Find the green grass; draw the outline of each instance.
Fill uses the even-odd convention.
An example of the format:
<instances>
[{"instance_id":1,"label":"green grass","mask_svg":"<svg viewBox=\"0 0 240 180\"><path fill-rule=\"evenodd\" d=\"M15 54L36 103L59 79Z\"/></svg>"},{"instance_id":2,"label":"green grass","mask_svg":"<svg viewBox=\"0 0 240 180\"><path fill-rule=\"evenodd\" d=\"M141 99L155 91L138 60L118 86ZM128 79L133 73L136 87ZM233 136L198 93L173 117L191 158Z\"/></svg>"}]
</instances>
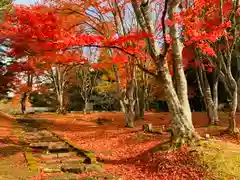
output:
<instances>
[{"instance_id":1,"label":"green grass","mask_svg":"<svg viewBox=\"0 0 240 180\"><path fill-rule=\"evenodd\" d=\"M199 157L199 162L200 164L205 166L210 173L211 175L208 179L224 180L235 179L240 179L240 146L231 143L219 141L217 142L202 142L202 146L197 148L197 150Z\"/></svg>"}]
</instances>

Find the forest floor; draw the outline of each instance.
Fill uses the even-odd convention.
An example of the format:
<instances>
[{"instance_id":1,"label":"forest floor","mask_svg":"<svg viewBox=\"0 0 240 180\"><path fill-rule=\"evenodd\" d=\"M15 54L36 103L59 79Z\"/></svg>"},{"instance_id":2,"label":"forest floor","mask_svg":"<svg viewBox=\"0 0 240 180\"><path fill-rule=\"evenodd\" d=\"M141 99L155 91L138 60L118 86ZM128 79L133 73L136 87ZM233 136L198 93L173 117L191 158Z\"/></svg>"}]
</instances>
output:
<instances>
[{"instance_id":1,"label":"forest floor","mask_svg":"<svg viewBox=\"0 0 240 180\"><path fill-rule=\"evenodd\" d=\"M142 125L148 123L152 123L154 129L161 129L164 125L168 126L170 121L170 117L169 113L146 113L144 120L137 121L134 129L124 128L124 121L122 113L115 113L106 112L102 113L94 113L85 115L74 113L66 115L58 115L51 113L44 113L31 115L31 117L48 119L53 122L52 130L64 136L81 148L94 151L96 156L104 163L104 167L106 171L117 176L121 177L125 180L185 180L198 180L212 177L208 179L227 179L236 177L240 179L240 176L234 174L239 170L226 170L226 172L219 172L231 163L234 169L240 168L240 145L240 141L235 137L231 137L227 135L221 135L221 131L226 129L228 122L226 113L220 113L220 125L216 127L207 127L207 117L205 113L193 112L193 119L194 125L200 135L204 136L208 134L215 139L225 143L219 143L210 148L206 146L204 150L212 153L209 156L205 155L201 157L206 161L206 166L214 166L216 173L215 175L211 174L212 168L207 168L195 160L197 159L185 149L175 153L168 153L161 151L159 144L169 140L169 133L166 132L161 135L157 134L144 133L142 130ZM240 113L237 116L237 123L240 127ZM104 119L102 123L96 122L99 118ZM227 157L231 161L226 161ZM232 159L238 159L233 162ZM223 162L229 163L224 164Z\"/></svg>"},{"instance_id":2,"label":"forest floor","mask_svg":"<svg viewBox=\"0 0 240 180\"><path fill-rule=\"evenodd\" d=\"M161 150L159 144L169 140L169 133L165 132L161 135L157 134L144 133L142 130L142 125L148 123L152 123L154 129L161 129L163 125L169 126L170 117L169 113L146 113L144 120L137 121L134 129L124 128L124 121L122 113L114 113L104 112L102 113L94 113L85 115L74 113L70 113L66 115L58 115L54 113L39 113L27 116L34 118L47 119L51 122L51 129L57 133L64 136L82 149L93 150L98 159L103 162L105 171L110 174L120 177L124 180L190 180L213 179L219 180L223 179L240 179L239 171L240 167L240 141L235 137L231 137L227 135L221 135L220 132L227 127L227 121L228 115L224 113L220 113L221 122L219 126L215 127L207 127L207 117L205 113L193 112L193 121L196 128L200 135L204 136L208 134L216 140L223 140L215 144L211 143L203 144L204 155L199 160L191 149L191 152L186 148L174 153L167 153ZM23 148L17 137L16 128L11 121L1 117L0 122L0 180L26 180L41 179L39 175L29 172L24 161ZM237 123L240 128L240 113L237 116ZM98 118L104 120L99 123ZM204 165L199 161L204 161ZM12 169L14 167L14 174ZM198 148L197 152L200 152Z\"/></svg>"}]
</instances>

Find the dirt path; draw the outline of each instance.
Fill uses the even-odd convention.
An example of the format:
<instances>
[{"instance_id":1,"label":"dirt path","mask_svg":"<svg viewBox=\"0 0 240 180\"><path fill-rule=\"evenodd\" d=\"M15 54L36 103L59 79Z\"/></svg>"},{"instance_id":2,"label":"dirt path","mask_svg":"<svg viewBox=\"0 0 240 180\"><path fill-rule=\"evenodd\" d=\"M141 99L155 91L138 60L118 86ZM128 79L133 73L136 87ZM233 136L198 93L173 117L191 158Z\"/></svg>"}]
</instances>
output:
<instances>
[{"instance_id":1,"label":"dirt path","mask_svg":"<svg viewBox=\"0 0 240 180\"><path fill-rule=\"evenodd\" d=\"M35 175L31 171L30 173L26 165L22 147L13 129L13 125L12 120L10 120L1 116L0 117L0 180L31 180L31 177Z\"/></svg>"}]
</instances>

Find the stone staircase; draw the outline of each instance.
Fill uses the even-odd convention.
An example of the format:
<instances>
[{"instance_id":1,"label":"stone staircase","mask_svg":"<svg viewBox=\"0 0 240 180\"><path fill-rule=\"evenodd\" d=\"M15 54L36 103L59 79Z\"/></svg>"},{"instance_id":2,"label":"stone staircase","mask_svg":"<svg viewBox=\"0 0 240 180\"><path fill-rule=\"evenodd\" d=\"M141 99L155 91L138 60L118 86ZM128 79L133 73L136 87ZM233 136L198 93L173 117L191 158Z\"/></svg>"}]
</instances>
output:
<instances>
[{"instance_id":1,"label":"stone staircase","mask_svg":"<svg viewBox=\"0 0 240 180\"><path fill-rule=\"evenodd\" d=\"M27 149L25 153L25 156L28 162L29 167L33 169L47 173L59 173L57 172L66 173L78 173L98 172L102 172L101 164L90 158L94 156L89 156L90 153L75 147L71 144L65 141L61 138L55 134L42 127L36 120L30 119L19 119L18 122L23 128L24 132L23 133L23 140L27 145Z\"/></svg>"}]
</instances>

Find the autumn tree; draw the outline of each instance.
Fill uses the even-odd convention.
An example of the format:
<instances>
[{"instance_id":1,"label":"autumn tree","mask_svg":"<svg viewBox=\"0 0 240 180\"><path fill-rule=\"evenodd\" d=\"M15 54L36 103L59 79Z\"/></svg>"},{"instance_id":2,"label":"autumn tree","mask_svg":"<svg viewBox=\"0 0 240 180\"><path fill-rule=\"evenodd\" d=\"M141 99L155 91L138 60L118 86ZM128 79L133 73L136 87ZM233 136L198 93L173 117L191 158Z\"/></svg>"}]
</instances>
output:
<instances>
[{"instance_id":1,"label":"autumn tree","mask_svg":"<svg viewBox=\"0 0 240 180\"><path fill-rule=\"evenodd\" d=\"M181 43L178 37L178 23L173 23L173 25L169 26L171 40L171 49L172 47L171 55L174 62L174 73L176 86L174 88L166 54L170 53L169 49L170 43L167 39L165 31L166 31L165 19L168 15L169 19L172 20L177 9L182 2L169 2L165 1L162 5L163 9L161 21L160 20L162 26L164 41L163 52L158 45L158 40L156 37L156 30L153 23L153 18L151 15L151 3L144 0L140 2L133 0L128 3L134 8L134 13L141 30L128 34L118 34L119 37L115 37L110 34L110 36L106 38L101 36L101 41L96 35L94 40L88 36L88 44L78 43L78 46L92 46L102 48L107 48L115 50L119 53L125 54L133 62L137 62L134 60L143 54L138 46L131 46L131 41L135 41L137 45L137 39L145 38L147 45L147 51L149 54L148 60L150 60L154 66L153 70L144 68L139 64L137 64L138 68L150 74L160 81L164 86L164 90L170 111L173 116L172 125L173 145L193 142L198 136L194 129L191 118L191 114L188 100L187 87L187 83L184 72L181 53L182 49ZM96 2L95 6L97 6L100 11L109 12L109 7L99 5L102 3ZM132 99L132 93L127 93L128 99ZM129 86L128 92L132 92L130 82L128 82ZM132 74L134 69L129 69ZM102 43L103 38L106 42ZM104 18L100 20L104 21ZM136 52L140 52L137 55Z\"/></svg>"},{"instance_id":2,"label":"autumn tree","mask_svg":"<svg viewBox=\"0 0 240 180\"><path fill-rule=\"evenodd\" d=\"M26 113L26 106L28 98L31 92L32 92L38 88L38 84L35 81L37 76L39 75L40 71L37 71L31 62L31 60L24 60L12 63L7 67L8 71L15 75L14 76L13 82L14 84L14 89L13 91L15 95L20 97L20 101L21 113L24 114Z\"/></svg>"},{"instance_id":3,"label":"autumn tree","mask_svg":"<svg viewBox=\"0 0 240 180\"><path fill-rule=\"evenodd\" d=\"M189 17L184 20L183 21L185 29L184 32L187 37L184 44L193 46L192 51L195 55L197 62L195 59L195 65L197 65L199 69L199 74L200 80L204 89L205 103L207 107L209 115L212 119L212 124L217 122L217 107L218 103L217 94L218 79L224 84L225 88L230 95L231 99L231 107L229 123L229 132L236 132L235 114L237 105L237 88L236 81L233 77L231 67L233 54L237 38L236 34L237 32L238 24L236 20L238 15L236 14L237 10L238 2L225 1L221 0L222 1L196 1L195 6L186 10L182 15L182 17ZM210 88L206 73L206 71L211 71L214 66L212 93Z\"/></svg>"},{"instance_id":4,"label":"autumn tree","mask_svg":"<svg viewBox=\"0 0 240 180\"><path fill-rule=\"evenodd\" d=\"M58 44L54 41L63 40L65 36L71 32L65 31L63 26L61 25L62 19L55 14L53 9L47 6L20 7L16 6L14 12L9 12L7 19L2 26L2 36L8 38L10 49L8 55L16 59L25 58L27 63L31 62L32 66L31 73L29 73L27 82L28 86L32 86L32 71L37 72L41 72L47 74L53 82L59 104L58 110L57 111L61 113L65 112L63 101L63 94L68 82L67 77L71 69L79 62L83 62L80 54L75 53L75 51L67 52L63 52L56 46L63 43L59 42ZM22 102L24 102L26 98L26 93L23 93L23 98ZM34 17L29 19L28 17Z\"/></svg>"},{"instance_id":5,"label":"autumn tree","mask_svg":"<svg viewBox=\"0 0 240 180\"><path fill-rule=\"evenodd\" d=\"M84 63L79 66L78 67L76 71L77 81L77 86L80 92L81 96L84 101L84 110L83 110L85 114L89 111L89 105L93 91L97 83L98 77L98 71L93 69L89 63Z\"/></svg>"},{"instance_id":6,"label":"autumn tree","mask_svg":"<svg viewBox=\"0 0 240 180\"><path fill-rule=\"evenodd\" d=\"M43 76L47 77L47 81L49 81L53 84L54 90L56 94L56 98L58 103L58 106L56 112L61 114L65 114L66 112L66 102L63 101L66 100L66 93L73 83L76 82L75 72L76 72L78 66L80 66L85 61L81 54L74 52L63 52L65 53L55 54L49 54L48 58L46 55L43 58L43 63L38 62L38 66L43 66L40 68L44 68L44 72Z\"/></svg>"},{"instance_id":7,"label":"autumn tree","mask_svg":"<svg viewBox=\"0 0 240 180\"><path fill-rule=\"evenodd\" d=\"M123 8L126 6L127 2L122 3L115 1L111 2L111 1L106 2L106 6L101 8L98 3L90 2L89 2L94 10L87 9L85 17L81 12L83 5L82 3L71 3L61 2L63 3L60 9L62 14L65 14L66 18L70 17L75 14L78 20L77 19L73 27L85 24L88 33L100 35L104 35L106 39L111 40L113 35L116 34L119 36L125 36L131 33L133 25L124 23L123 19L128 16L124 15ZM136 74L137 68L135 62L135 58L113 48L106 46L105 49L100 50L99 64L104 65L101 67L114 72L118 98L125 116L125 125L132 128L136 115L135 111L137 102L136 93L136 81ZM124 44L126 45L130 43L126 39ZM107 22L103 20L107 18L111 20ZM79 15L82 18L78 19ZM81 22L83 18L85 21ZM109 63L111 65L109 68Z\"/></svg>"}]
</instances>

